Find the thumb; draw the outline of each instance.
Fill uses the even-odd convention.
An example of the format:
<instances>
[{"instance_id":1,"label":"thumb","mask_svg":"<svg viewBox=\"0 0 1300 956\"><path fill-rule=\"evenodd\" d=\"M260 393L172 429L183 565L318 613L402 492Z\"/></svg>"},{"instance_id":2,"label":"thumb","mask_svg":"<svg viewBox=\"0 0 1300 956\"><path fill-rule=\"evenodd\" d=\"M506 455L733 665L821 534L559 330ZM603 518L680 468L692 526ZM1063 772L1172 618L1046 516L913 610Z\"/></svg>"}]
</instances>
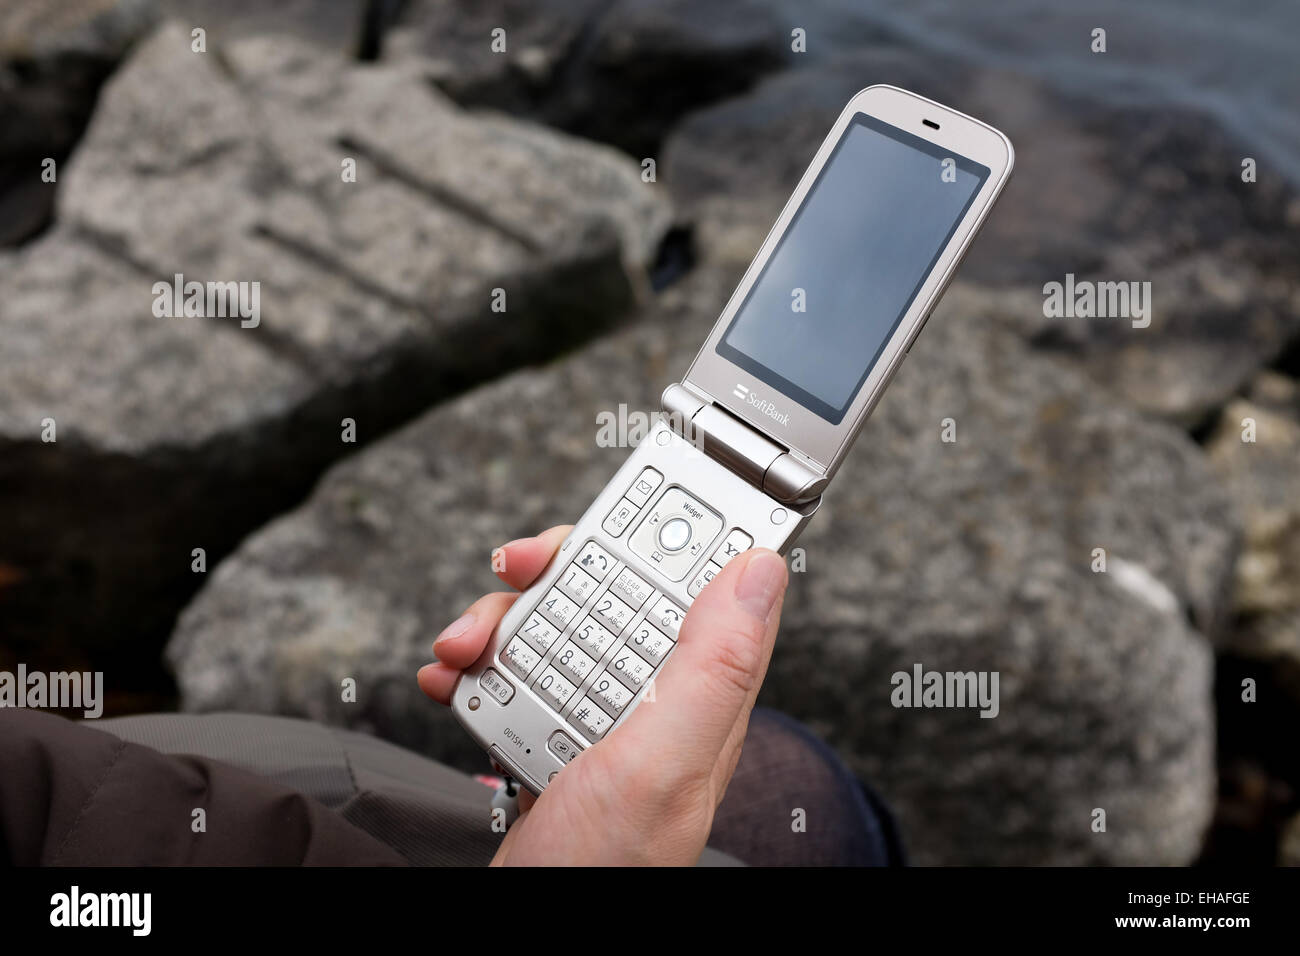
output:
<instances>
[{"instance_id":1,"label":"thumb","mask_svg":"<svg viewBox=\"0 0 1300 956\"><path fill-rule=\"evenodd\" d=\"M620 729L626 737L637 737L645 752L662 751L681 773L696 780L707 779L720 765L728 771L735 765L729 750L738 749L744 735L734 732L751 711L772 652L787 580L785 561L771 550L755 549L734 558L698 596L682 622L676 648L655 682L653 699L643 700Z\"/></svg>"}]
</instances>

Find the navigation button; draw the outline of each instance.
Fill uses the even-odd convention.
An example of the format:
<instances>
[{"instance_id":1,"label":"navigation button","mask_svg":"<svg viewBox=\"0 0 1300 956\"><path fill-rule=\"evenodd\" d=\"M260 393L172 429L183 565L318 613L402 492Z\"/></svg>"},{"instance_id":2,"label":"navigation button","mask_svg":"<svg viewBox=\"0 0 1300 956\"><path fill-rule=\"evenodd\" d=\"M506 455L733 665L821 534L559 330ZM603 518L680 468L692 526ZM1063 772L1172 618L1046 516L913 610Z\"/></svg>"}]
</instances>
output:
<instances>
[{"instance_id":1,"label":"navigation button","mask_svg":"<svg viewBox=\"0 0 1300 956\"><path fill-rule=\"evenodd\" d=\"M658 534L658 541L664 550L672 552L680 551L690 540L692 533L691 524L682 518L672 518L662 525Z\"/></svg>"}]
</instances>

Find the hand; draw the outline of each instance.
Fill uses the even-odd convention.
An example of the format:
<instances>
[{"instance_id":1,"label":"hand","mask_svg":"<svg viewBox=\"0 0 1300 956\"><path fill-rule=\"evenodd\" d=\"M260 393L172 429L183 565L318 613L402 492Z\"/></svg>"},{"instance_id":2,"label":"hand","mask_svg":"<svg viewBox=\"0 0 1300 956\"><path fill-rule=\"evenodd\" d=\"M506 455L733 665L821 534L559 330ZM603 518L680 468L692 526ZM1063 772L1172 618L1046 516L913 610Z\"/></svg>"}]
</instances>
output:
<instances>
[{"instance_id":1,"label":"hand","mask_svg":"<svg viewBox=\"0 0 1300 956\"><path fill-rule=\"evenodd\" d=\"M733 559L697 597L681 626L676 648L655 679L655 700L644 699L619 727L575 758L537 800L521 792L520 814L496 854L493 865L693 865L698 859L710 833L713 817L736 766L754 702L772 652L787 580L785 562L773 552L756 548ZM433 642L438 662L421 668L417 678L422 690L436 701L448 705L458 674L482 654L496 625L519 595L493 592L479 599ZM562 525L533 538L511 542L493 556L502 581L523 590L539 576L571 529Z\"/></svg>"}]
</instances>

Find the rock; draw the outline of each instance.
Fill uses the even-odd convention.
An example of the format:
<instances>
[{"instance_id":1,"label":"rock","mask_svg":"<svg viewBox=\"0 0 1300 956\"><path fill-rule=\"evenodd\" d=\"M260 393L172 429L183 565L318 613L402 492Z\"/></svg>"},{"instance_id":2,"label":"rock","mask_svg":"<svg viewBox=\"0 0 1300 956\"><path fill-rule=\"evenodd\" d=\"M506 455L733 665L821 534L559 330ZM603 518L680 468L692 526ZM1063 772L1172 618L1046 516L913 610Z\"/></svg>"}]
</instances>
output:
<instances>
[{"instance_id":1,"label":"rock","mask_svg":"<svg viewBox=\"0 0 1300 956\"><path fill-rule=\"evenodd\" d=\"M1296 814L1289 822L1284 830L1278 856L1278 865L1290 867L1300 866L1300 814Z\"/></svg>"},{"instance_id":2,"label":"rock","mask_svg":"<svg viewBox=\"0 0 1300 956\"><path fill-rule=\"evenodd\" d=\"M247 532L301 497L324 466L357 447L340 439L350 418L362 443L474 382L575 345L616 323L637 298L671 213L655 185L642 183L636 165L613 151L506 118L469 116L408 70L347 64L284 38L245 40L206 54L191 53L187 30L169 25L152 36L105 87L99 110L62 180L58 228L0 263L0 313L5 347L0 356L0 483L21 505L0 514L0 566L9 650L79 660L113 643L131 663L119 682L159 677L158 651L176 612L203 578L191 570L191 550L204 547L210 567ZM250 328L239 318L158 317L155 285L178 274L190 281L259 283L260 314ZM41 441L46 418L57 423L57 444ZM356 182L343 181L344 159L356 160Z\"/></svg>"},{"instance_id":3,"label":"rock","mask_svg":"<svg viewBox=\"0 0 1300 956\"><path fill-rule=\"evenodd\" d=\"M85 129L101 85L135 41L154 24L157 14L155 0L64 0L56 5L40 0L8 0L0 12L0 246L16 245L36 234L50 222L56 186L42 178L45 159L54 159L57 170Z\"/></svg>"},{"instance_id":4,"label":"rock","mask_svg":"<svg viewBox=\"0 0 1300 956\"><path fill-rule=\"evenodd\" d=\"M393 3L373 0L279 0L275 3L267 3L263 0L160 0L165 16L176 21L188 31L202 27L210 51L250 37L280 34L311 43L344 56L373 59L373 48L378 38L371 33L390 24Z\"/></svg>"},{"instance_id":5,"label":"rock","mask_svg":"<svg viewBox=\"0 0 1300 956\"><path fill-rule=\"evenodd\" d=\"M893 801L917 863L1185 863L1195 858L1214 800L1212 656L1203 632L1222 617L1235 549L1235 516L1194 445L1168 427L1143 421L1056 360L1036 354L1001 325L966 320L988 306L979 292L955 285L857 445L800 545L807 571L796 575L763 700L809 723ZM521 371L448 403L329 471L306 504L251 536L218 570L180 620L167 652L188 711L251 710L303 716L369 730L473 770L484 760L446 713L421 697L413 678L437 632L479 594L497 586L488 564L492 546L577 517L627 454L595 443L597 414L655 410L662 387L682 374L739 273L711 265L673 286L636 326L543 369ZM994 720L967 710L893 708L891 675L919 663L931 670L988 670L1000 673L1000 711ZM340 702L340 680L357 679L358 703ZM957 442L940 441L941 421L955 418ZM1107 553L1107 573L1091 571L1096 547ZM1106 810L1106 833L1092 832L1095 808Z\"/></svg>"},{"instance_id":6,"label":"rock","mask_svg":"<svg viewBox=\"0 0 1300 956\"><path fill-rule=\"evenodd\" d=\"M637 158L653 157L666 131L683 113L747 89L758 77L781 67L791 54L785 18L756 0L707 5L681 0L564 0L540 5L522 0L418 0L410 5L385 43L385 56L423 60L433 81L461 104L509 110L621 148ZM505 51L493 51L493 30L504 30Z\"/></svg>"},{"instance_id":7,"label":"rock","mask_svg":"<svg viewBox=\"0 0 1300 956\"><path fill-rule=\"evenodd\" d=\"M1234 601L1235 625L1223 643L1226 652L1271 669L1270 679L1288 694L1296 706L1300 706L1300 478L1296 465L1300 458L1300 383L1270 371L1255 378L1246 398L1229 402L1207 444L1210 460L1243 514L1245 531L1244 551L1237 567Z\"/></svg>"},{"instance_id":8,"label":"rock","mask_svg":"<svg viewBox=\"0 0 1300 956\"><path fill-rule=\"evenodd\" d=\"M692 114L674 130L664 151L663 179L700 224L695 242L700 255L747 260L777 215L830 125L854 92L880 81L909 88L993 123L1007 133L1017 148L1016 173L960 272L963 278L1004 289L1002 317L1038 348L1057 353L1138 407L1186 427L1202 425L1260 369L1276 359L1300 330L1295 262L1300 261L1300 200L1274 172L1249 185L1240 180L1242 150L1206 117L1175 109L1157 112L1109 106L1056 92L1023 76L981 68L947 57L936 70L934 55L894 46L858 50L767 78L750 93ZM1071 274L1084 281L1150 281L1153 307L1149 328L1136 328L1126 319L1045 319L1043 286Z\"/></svg>"}]
</instances>

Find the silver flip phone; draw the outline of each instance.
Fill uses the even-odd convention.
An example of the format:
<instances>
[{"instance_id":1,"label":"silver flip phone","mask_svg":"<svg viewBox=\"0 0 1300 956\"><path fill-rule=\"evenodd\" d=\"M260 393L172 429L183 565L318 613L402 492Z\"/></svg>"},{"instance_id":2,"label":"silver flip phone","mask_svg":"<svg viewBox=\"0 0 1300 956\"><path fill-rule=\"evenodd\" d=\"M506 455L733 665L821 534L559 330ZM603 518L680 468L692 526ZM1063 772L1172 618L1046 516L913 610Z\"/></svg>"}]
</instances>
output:
<instances>
[{"instance_id":1,"label":"silver flip phone","mask_svg":"<svg viewBox=\"0 0 1300 956\"><path fill-rule=\"evenodd\" d=\"M580 751L606 738L637 705L674 649L681 623L694 599L730 559L755 545L785 553L816 510L826 487L942 293L1011 173L1015 154L1007 137L986 124L904 90L882 84L855 94L830 131L684 378L663 392L664 418L650 431L576 525L548 567L505 615L483 656L457 680L453 713L501 769L538 795Z\"/></svg>"}]
</instances>

